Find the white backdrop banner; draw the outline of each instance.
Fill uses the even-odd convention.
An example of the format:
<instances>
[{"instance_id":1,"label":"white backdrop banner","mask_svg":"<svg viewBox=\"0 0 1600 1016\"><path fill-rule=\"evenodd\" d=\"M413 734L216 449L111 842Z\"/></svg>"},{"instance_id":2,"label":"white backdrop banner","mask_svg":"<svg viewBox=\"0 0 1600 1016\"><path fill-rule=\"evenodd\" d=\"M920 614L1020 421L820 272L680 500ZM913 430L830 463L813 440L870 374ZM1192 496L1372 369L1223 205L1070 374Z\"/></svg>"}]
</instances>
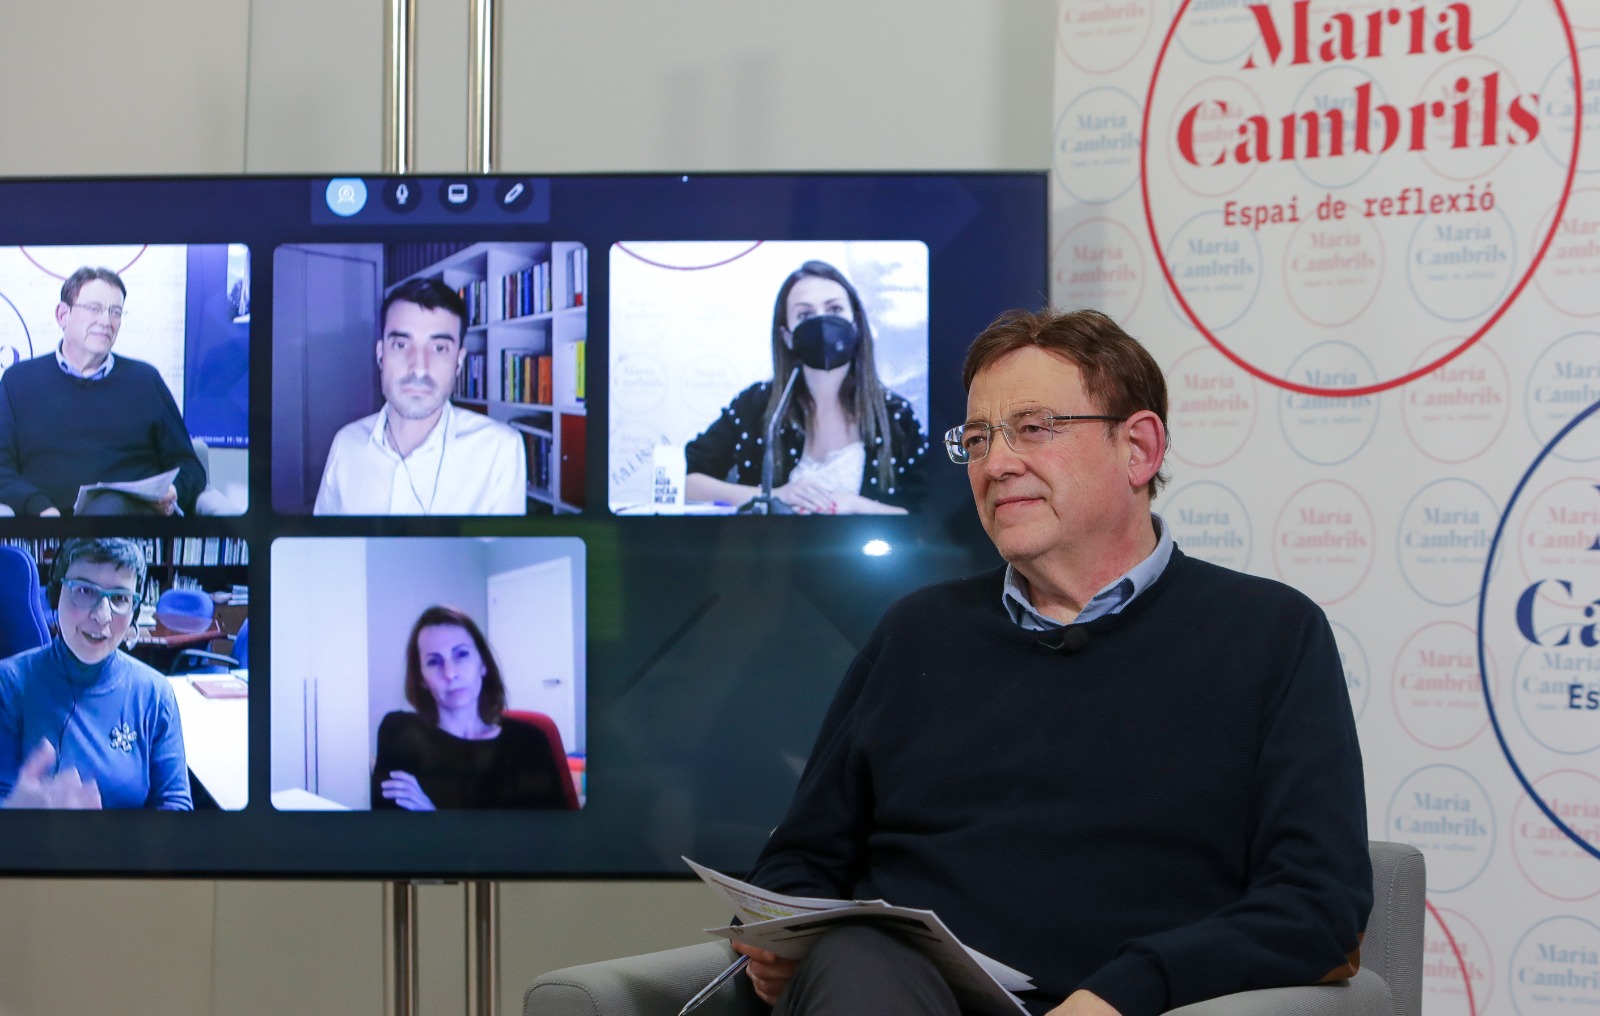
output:
<instances>
[{"instance_id":1,"label":"white backdrop banner","mask_svg":"<svg viewBox=\"0 0 1600 1016\"><path fill-rule=\"evenodd\" d=\"M1104 309L1152 348L1169 373L1172 486L1158 504L1187 554L1292 583L1323 605L1334 624L1364 748L1371 836L1417 844L1429 861L1424 1005L1430 1016L1600 1014L1600 327L1600 2L1593 0L1058 0L1052 228L1053 302Z\"/></svg>"}]
</instances>

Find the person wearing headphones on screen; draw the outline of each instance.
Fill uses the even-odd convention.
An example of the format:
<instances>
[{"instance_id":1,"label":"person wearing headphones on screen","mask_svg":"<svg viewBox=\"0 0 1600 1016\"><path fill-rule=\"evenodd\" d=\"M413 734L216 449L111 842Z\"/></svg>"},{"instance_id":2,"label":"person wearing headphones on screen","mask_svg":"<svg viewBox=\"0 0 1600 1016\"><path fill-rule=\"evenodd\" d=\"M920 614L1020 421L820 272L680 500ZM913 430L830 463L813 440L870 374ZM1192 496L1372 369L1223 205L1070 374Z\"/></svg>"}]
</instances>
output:
<instances>
[{"instance_id":1,"label":"person wearing headphones on screen","mask_svg":"<svg viewBox=\"0 0 1600 1016\"><path fill-rule=\"evenodd\" d=\"M192 514L206 480L181 414L166 382L152 365L112 353L123 323L126 286L117 273L107 268L82 267L64 281L54 315L63 335L55 351L17 364L0 375L0 501L20 516L55 516L73 513L80 487L103 482L145 480L175 468L178 475L154 501L106 488L91 493L80 515L153 515Z\"/></svg>"},{"instance_id":2,"label":"person wearing headphones on screen","mask_svg":"<svg viewBox=\"0 0 1600 1016\"><path fill-rule=\"evenodd\" d=\"M1029 1013L1057 1016L1149 1016L1228 993L1351 978L1373 898L1360 748L1338 650L1324 611L1291 587L1186 556L1151 503L1165 480L1167 390L1156 360L1107 315L1083 310L1003 315L973 342L965 362L966 418L944 434L948 456L967 477L979 519L1005 564L978 575L927 586L891 606L850 667L828 711L788 812L766 842L748 880L768 890L809 897L878 900L935 911L962 941L1030 977L1037 988L1019 995ZM931 959L881 926L853 925L824 933L799 963L744 945L753 990L782 1016L957 1014L958 1001Z\"/></svg>"},{"instance_id":3,"label":"person wearing headphones on screen","mask_svg":"<svg viewBox=\"0 0 1600 1016\"><path fill-rule=\"evenodd\" d=\"M144 554L134 540L111 538L66 540L52 564L50 594L58 612L59 635L49 644L0 660L0 806L11 808L146 808L190 811L192 802L177 700L165 677L121 650L139 606L146 569Z\"/></svg>"},{"instance_id":4,"label":"person wearing headphones on screen","mask_svg":"<svg viewBox=\"0 0 1600 1016\"><path fill-rule=\"evenodd\" d=\"M432 606L423 611L413 626L407 642L405 696L414 711L390 711L379 724L370 802L374 810L395 809L422 811L461 808L567 808L565 781L572 779L569 771L558 771L552 746L539 727L505 716L506 692L497 662L479 626L465 612L446 606Z\"/></svg>"},{"instance_id":5,"label":"person wearing headphones on screen","mask_svg":"<svg viewBox=\"0 0 1600 1016\"><path fill-rule=\"evenodd\" d=\"M910 402L883 386L877 374L872 328L858 292L841 272L823 261L807 261L785 279L775 301L771 336L774 380L755 384L740 392L709 428L685 446L685 492L690 500L743 505L760 492L766 429L794 367L803 365L784 413L773 471L773 496L800 513L903 513L922 496L927 443Z\"/></svg>"},{"instance_id":6,"label":"person wearing headphones on screen","mask_svg":"<svg viewBox=\"0 0 1600 1016\"><path fill-rule=\"evenodd\" d=\"M460 295L438 278L405 281L387 294L379 314L383 329L374 349L385 404L378 412L346 425L334 436L312 512L319 515L525 515L527 510L526 470L523 440L514 429L487 416L456 408L450 400L466 356L467 309Z\"/></svg>"}]
</instances>

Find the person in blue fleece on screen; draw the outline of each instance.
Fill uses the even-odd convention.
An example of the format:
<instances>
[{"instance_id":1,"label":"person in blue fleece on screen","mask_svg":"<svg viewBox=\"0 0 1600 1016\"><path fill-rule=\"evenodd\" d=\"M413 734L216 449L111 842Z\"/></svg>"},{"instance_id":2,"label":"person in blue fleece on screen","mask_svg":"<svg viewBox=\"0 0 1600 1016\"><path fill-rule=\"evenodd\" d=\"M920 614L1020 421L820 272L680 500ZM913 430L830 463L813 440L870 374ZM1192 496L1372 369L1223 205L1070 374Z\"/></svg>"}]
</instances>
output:
<instances>
[{"instance_id":1,"label":"person in blue fleece on screen","mask_svg":"<svg viewBox=\"0 0 1600 1016\"><path fill-rule=\"evenodd\" d=\"M935 910L962 942L1030 976L1038 988L1021 996L1030 1012L1069 1016L1148 1016L1231 992L1340 979L1353 975L1373 896L1359 746L1337 647L1323 610L1293 588L1186 556L1152 506L1167 445L1165 382L1153 357L1103 313L1005 315L976 339L965 360L966 418L944 435L947 454L967 475L979 518L1006 565L914 592L890 608L842 681L789 808L748 876L761 887L802 896L871 899ZM879 927L860 925L827 932L799 964L743 945L754 990L782 1016L847 1013L956 1015L959 1005L930 959Z\"/></svg>"},{"instance_id":2,"label":"person in blue fleece on screen","mask_svg":"<svg viewBox=\"0 0 1600 1016\"><path fill-rule=\"evenodd\" d=\"M137 542L114 538L66 540L51 567L51 595L59 613L59 634L50 644L0 660L0 806L11 808L146 808L188 810L193 808L176 697L164 676L120 650L137 612L146 571L145 558Z\"/></svg>"}]
</instances>

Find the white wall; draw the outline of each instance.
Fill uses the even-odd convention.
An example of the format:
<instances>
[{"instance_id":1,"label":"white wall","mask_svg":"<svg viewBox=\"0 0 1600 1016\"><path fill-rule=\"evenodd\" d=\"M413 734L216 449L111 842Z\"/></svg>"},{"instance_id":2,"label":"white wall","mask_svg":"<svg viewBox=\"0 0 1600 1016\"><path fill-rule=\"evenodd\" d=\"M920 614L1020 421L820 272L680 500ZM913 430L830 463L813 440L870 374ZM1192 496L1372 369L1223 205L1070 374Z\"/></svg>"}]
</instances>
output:
<instances>
[{"instance_id":1,"label":"white wall","mask_svg":"<svg viewBox=\"0 0 1600 1016\"><path fill-rule=\"evenodd\" d=\"M566 4L504 3L503 168L518 170L1042 169L1050 165L1053 11L1051 0L817 0L801 6L758 0L708 0L685 5L597 0ZM380 167L382 0L79 0L70 7L16 1L0 4L0 175L372 171ZM374 884L12 880L0 885L0 1016L111 1010L136 1015L377 1014L382 1006L380 892ZM508 885L502 895L504 1012L519 1011L521 985L544 968L694 942L724 915L698 883L563 883ZM466 0L418 0L418 170L449 171L464 167ZM461 1012L459 890L425 887L422 903L422 1012Z\"/></svg>"}]
</instances>

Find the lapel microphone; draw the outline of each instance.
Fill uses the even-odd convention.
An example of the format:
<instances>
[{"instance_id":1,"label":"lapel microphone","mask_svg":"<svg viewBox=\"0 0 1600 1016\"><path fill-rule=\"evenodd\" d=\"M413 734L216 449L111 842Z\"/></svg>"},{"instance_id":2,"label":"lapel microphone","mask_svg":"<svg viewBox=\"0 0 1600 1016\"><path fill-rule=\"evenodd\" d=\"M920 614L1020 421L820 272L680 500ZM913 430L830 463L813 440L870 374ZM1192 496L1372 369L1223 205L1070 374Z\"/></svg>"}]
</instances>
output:
<instances>
[{"instance_id":1,"label":"lapel microphone","mask_svg":"<svg viewBox=\"0 0 1600 1016\"><path fill-rule=\"evenodd\" d=\"M1086 627L1080 624L1073 624L1057 629L1040 633L1035 637L1035 647L1042 652L1063 655L1075 654L1083 649L1089 641L1089 633Z\"/></svg>"}]
</instances>

